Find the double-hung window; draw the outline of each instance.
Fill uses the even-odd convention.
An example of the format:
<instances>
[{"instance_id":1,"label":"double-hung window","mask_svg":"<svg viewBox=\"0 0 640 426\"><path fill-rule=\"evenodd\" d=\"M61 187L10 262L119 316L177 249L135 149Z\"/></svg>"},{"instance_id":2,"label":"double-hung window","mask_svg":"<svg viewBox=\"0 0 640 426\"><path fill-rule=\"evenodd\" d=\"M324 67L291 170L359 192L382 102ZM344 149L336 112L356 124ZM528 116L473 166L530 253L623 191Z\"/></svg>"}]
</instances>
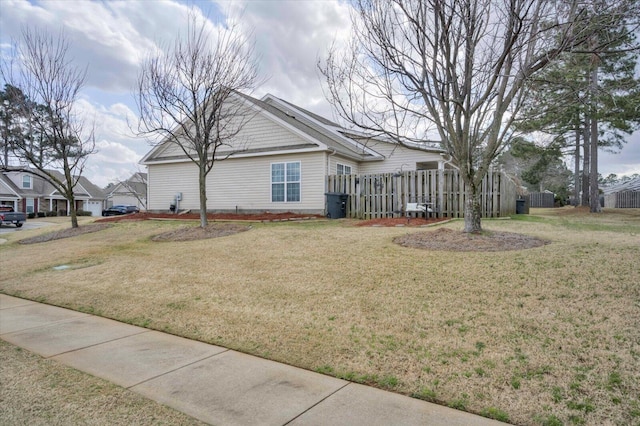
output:
<instances>
[{"instance_id":1,"label":"double-hung window","mask_svg":"<svg viewBox=\"0 0 640 426\"><path fill-rule=\"evenodd\" d=\"M271 196L272 202L299 202L301 198L301 171L300 162L289 162L285 163L271 163Z\"/></svg>"},{"instance_id":2,"label":"double-hung window","mask_svg":"<svg viewBox=\"0 0 640 426\"><path fill-rule=\"evenodd\" d=\"M29 175L23 175L22 178L22 188L25 189L31 189L32 187L32 177Z\"/></svg>"},{"instance_id":3,"label":"double-hung window","mask_svg":"<svg viewBox=\"0 0 640 426\"><path fill-rule=\"evenodd\" d=\"M336 174L339 175L349 175L352 173L352 169L351 166L345 165L338 163L337 162L336 169Z\"/></svg>"}]
</instances>

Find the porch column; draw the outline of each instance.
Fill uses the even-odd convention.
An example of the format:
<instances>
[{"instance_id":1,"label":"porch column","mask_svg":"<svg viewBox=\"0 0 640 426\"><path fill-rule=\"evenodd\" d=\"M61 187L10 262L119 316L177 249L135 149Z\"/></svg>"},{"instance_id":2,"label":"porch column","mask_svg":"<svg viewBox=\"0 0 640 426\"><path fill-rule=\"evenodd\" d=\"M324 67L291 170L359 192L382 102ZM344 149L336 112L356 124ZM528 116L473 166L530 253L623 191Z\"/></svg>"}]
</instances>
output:
<instances>
[{"instance_id":1,"label":"porch column","mask_svg":"<svg viewBox=\"0 0 640 426\"><path fill-rule=\"evenodd\" d=\"M65 215L69 216L70 214L70 205L69 200L66 200L66 208L67 206L66 212L67 214Z\"/></svg>"},{"instance_id":2,"label":"porch column","mask_svg":"<svg viewBox=\"0 0 640 426\"><path fill-rule=\"evenodd\" d=\"M52 211L53 209L53 199L51 198L49 198L49 211Z\"/></svg>"}]
</instances>

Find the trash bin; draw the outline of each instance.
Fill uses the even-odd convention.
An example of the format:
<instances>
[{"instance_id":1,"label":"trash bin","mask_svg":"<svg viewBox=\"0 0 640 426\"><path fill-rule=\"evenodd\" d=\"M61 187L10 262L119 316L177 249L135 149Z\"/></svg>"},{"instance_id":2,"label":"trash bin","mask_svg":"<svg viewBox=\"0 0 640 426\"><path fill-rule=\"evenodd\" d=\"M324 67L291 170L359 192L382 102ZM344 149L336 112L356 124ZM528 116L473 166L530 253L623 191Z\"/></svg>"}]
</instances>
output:
<instances>
[{"instance_id":1,"label":"trash bin","mask_svg":"<svg viewBox=\"0 0 640 426\"><path fill-rule=\"evenodd\" d=\"M335 219L340 218L345 218L346 216L347 203L349 195L344 193L330 192L332 193L325 193L327 206L327 218Z\"/></svg>"},{"instance_id":2,"label":"trash bin","mask_svg":"<svg viewBox=\"0 0 640 426\"><path fill-rule=\"evenodd\" d=\"M529 214L529 207L526 199L517 199L516 202L516 214Z\"/></svg>"}]
</instances>

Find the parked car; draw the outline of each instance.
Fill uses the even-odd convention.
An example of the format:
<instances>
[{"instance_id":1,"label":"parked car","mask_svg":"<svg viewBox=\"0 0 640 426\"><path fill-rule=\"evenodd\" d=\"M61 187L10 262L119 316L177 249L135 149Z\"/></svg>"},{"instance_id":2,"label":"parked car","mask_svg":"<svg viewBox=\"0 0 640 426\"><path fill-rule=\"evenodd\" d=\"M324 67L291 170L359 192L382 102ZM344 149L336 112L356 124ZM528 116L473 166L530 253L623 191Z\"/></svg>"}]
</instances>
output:
<instances>
[{"instance_id":1,"label":"parked car","mask_svg":"<svg viewBox=\"0 0 640 426\"><path fill-rule=\"evenodd\" d=\"M116 205L106 209L102 210L102 216L108 216L121 215L133 213L139 213L139 208L135 206L120 205Z\"/></svg>"},{"instance_id":2,"label":"parked car","mask_svg":"<svg viewBox=\"0 0 640 426\"><path fill-rule=\"evenodd\" d=\"M0 206L0 226L6 224L12 224L19 228L21 227L26 220L26 214L22 212L15 212L13 207L7 206Z\"/></svg>"}]
</instances>

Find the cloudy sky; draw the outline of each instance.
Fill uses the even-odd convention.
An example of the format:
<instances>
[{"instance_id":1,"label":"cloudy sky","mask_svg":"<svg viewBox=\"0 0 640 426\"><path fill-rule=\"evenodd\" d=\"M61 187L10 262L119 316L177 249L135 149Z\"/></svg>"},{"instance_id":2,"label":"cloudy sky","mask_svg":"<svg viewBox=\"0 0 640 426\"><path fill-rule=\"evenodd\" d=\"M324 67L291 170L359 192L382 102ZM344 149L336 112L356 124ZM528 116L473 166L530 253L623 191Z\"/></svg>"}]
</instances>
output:
<instances>
[{"instance_id":1,"label":"cloudy sky","mask_svg":"<svg viewBox=\"0 0 640 426\"><path fill-rule=\"evenodd\" d=\"M132 94L141 60L161 42L170 39L183 30L189 8L194 5L214 22L220 22L228 14L236 16L243 10L242 23L253 30L260 59L261 73L269 79L252 94L258 97L270 93L322 115L333 118L332 112L324 97L316 64L334 40L344 40L349 32L348 6L341 0L304 0L192 1L184 2L168 0L90 1L60 0L31 1L21 0L0 0L0 42L4 53L13 39L19 38L23 26L27 25L56 31L63 29L72 46L71 55L77 64L88 64L87 82L78 105L96 125L96 138L99 152L90 159L85 175L97 185L102 186L119 179L125 179L134 172L143 168L136 164L151 147L147 142L133 136L128 123L135 122L137 113ZM635 132L619 155L600 153L600 171L603 175L640 173L640 132Z\"/></svg>"}]
</instances>

